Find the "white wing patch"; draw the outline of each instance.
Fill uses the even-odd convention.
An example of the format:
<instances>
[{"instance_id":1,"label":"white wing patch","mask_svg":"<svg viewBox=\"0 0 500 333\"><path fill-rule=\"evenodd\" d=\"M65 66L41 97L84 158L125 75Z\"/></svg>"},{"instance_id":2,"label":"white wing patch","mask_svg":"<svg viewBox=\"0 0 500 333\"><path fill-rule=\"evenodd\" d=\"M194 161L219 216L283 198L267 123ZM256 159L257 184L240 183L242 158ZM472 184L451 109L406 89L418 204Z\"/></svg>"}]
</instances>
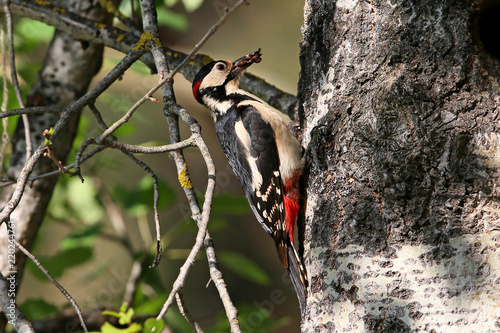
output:
<instances>
[{"instance_id":1,"label":"white wing patch","mask_svg":"<svg viewBox=\"0 0 500 333\"><path fill-rule=\"evenodd\" d=\"M259 197L259 190L262 185L263 181L262 176L258 169L256 162L257 158L252 157L250 154L251 143L250 136L248 132L245 128L242 121L238 120L235 124L235 133L245 149L244 153L245 153L251 170L252 184L252 188L257 194Z\"/></svg>"}]
</instances>

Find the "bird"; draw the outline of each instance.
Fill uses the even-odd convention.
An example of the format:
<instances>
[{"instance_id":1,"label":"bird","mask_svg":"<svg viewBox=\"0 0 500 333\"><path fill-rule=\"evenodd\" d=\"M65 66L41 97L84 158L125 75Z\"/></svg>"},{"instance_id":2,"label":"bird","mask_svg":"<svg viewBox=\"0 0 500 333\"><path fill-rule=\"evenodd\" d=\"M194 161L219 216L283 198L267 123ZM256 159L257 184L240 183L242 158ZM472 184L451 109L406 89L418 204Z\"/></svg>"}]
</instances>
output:
<instances>
[{"instance_id":1,"label":"bird","mask_svg":"<svg viewBox=\"0 0 500 333\"><path fill-rule=\"evenodd\" d=\"M260 48L232 62L225 60L212 61L201 68L193 80L192 91L195 99L210 110L215 126L215 130L221 146L234 173L240 182L250 206L256 218L266 232L273 238L281 265L287 269L299 301L301 313L305 306L307 295L307 273L293 245L294 228L300 208L300 191L299 182L304 166L303 149L298 140L292 134L288 126L291 121L288 116L272 107L256 96L239 88L240 81L245 71L251 64L260 62L262 54Z\"/></svg>"}]
</instances>

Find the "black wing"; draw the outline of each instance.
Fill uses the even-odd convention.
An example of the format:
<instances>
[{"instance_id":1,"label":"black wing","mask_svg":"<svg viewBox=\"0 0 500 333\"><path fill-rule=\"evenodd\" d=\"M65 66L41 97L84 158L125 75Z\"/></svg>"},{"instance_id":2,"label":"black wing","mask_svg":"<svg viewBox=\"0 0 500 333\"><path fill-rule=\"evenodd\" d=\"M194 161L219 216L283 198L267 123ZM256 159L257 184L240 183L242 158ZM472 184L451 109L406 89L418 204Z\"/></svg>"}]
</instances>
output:
<instances>
[{"instance_id":1,"label":"black wing","mask_svg":"<svg viewBox=\"0 0 500 333\"><path fill-rule=\"evenodd\" d=\"M285 215L283 199L283 191L281 177L279 169L280 162L274 136L274 132L270 124L263 119L256 108L250 105L246 105L233 108L224 115L223 119L218 120L216 127L221 145L236 175L239 179L244 189L247 198L257 219L269 235L273 236L280 260L284 267L288 267L287 249L288 245L288 235L284 228L284 221Z\"/></svg>"}]
</instances>

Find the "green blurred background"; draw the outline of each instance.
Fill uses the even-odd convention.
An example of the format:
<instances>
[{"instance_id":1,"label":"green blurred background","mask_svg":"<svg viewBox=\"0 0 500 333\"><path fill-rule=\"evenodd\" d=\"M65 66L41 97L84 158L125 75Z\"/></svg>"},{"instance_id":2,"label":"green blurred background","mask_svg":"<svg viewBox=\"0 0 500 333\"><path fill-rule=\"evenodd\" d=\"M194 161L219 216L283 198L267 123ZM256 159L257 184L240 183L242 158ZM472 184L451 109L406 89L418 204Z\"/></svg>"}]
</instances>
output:
<instances>
[{"instance_id":1,"label":"green blurred background","mask_svg":"<svg viewBox=\"0 0 500 333\"><path fill-rule=\"evenodd\" d=\"M61 176L49 213L36 241L33 252L84 309L100 306L119 308L132 262L131 256L153 248L154 228L152 213L152 182L143 170L118 151L107 150L83 164L84 185L76 178ZM244 332L299 332L300 317L296 298L284 269L280 266L273 242L260 227L250 210L239 183L230 169L218 143L209 112L192 98L191 83L178 74L174 84L177 100L202 124L202 134L208 145L217 166L217 193L209 229L213 237L220 265L232 299L239 310ZM299 72L300 27L303 21L303 4L299 2L251 0L250 5L241 7L199 51L216 59L233 60L260 47L263 54L262 62L250 68L250 72L295 95ZM162 183L160 217L167 247L159 267L146 273L137 293L135 308L137 313L155 313L164 301L194 240L196 229L189 212L186 200L179 186L174 165L167 154L140 156L156 173ZM221 7L234 5L235 0L204 0L200 7L193 11L180 1L158 1L160 24L170 26L162 28L162 43L187 53L218 19ZM190 312L207 332L229 332L216 288L210 283L206 258L202 252L188 277L184 295ZM117 119L157 82L156 75L151 75L144 65L136 64L98 100L97 105L108 125ZM16 43L19 72L26 92L41 64L43 55L53 30L41 24L24 19L16 22ZM38 319L71 307L65 298L30 264L19 292L18 301L30 319ZM116 134L120 141L137 144L166 144L169 136L161 104L147 103ZM193 148L185 151L186 160L195 188L201 197L206 185L206 168L198 151ZM100 130L87 109L81 123L77 146L82 140L99 135ZM112 225L110 214L124 221L127 235L133 246L133 255L124 247ZM124 55L106 48L104 65L93 83L96 84ZM176 332L191 332L190 328L172 309L167 316L167 325L174 327ZM10 108L17 107L12 96ZM189 133L183 125L184 139ZM122 5L124 13L130 9Z\"/></svg>"}]
</instances>

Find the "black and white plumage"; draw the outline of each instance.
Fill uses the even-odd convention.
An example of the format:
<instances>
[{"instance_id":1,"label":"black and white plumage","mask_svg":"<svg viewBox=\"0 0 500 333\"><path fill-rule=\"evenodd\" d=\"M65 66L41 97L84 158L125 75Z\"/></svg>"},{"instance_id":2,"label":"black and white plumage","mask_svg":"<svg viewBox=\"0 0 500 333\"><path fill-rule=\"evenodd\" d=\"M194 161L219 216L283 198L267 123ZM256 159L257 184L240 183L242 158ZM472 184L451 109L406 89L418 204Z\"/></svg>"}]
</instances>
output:
<instances>
[{"instance_id":1,"label":"black and white plumage","mask_svg":"<svg viewBox=\"0 0 500 333\"><path fill-rule=\"evenodd\" d=\"M216 132L222 148L234 172L241 184L255 216L264 229L274 240L281 264L288 269L302 309L305 305L307 278L293 245L293 230L299 207L299 185L298 181L303 169L302 149L297 139L293 137L287 125L290 119L255 96L239 88L240 79L245 69L253 63L260 61L260 50L239 59L232 63L228 61L215 61L208 64L199 71L193 82L193 93L196 100L211 109Z\"/></svg>"}]
</instances>

